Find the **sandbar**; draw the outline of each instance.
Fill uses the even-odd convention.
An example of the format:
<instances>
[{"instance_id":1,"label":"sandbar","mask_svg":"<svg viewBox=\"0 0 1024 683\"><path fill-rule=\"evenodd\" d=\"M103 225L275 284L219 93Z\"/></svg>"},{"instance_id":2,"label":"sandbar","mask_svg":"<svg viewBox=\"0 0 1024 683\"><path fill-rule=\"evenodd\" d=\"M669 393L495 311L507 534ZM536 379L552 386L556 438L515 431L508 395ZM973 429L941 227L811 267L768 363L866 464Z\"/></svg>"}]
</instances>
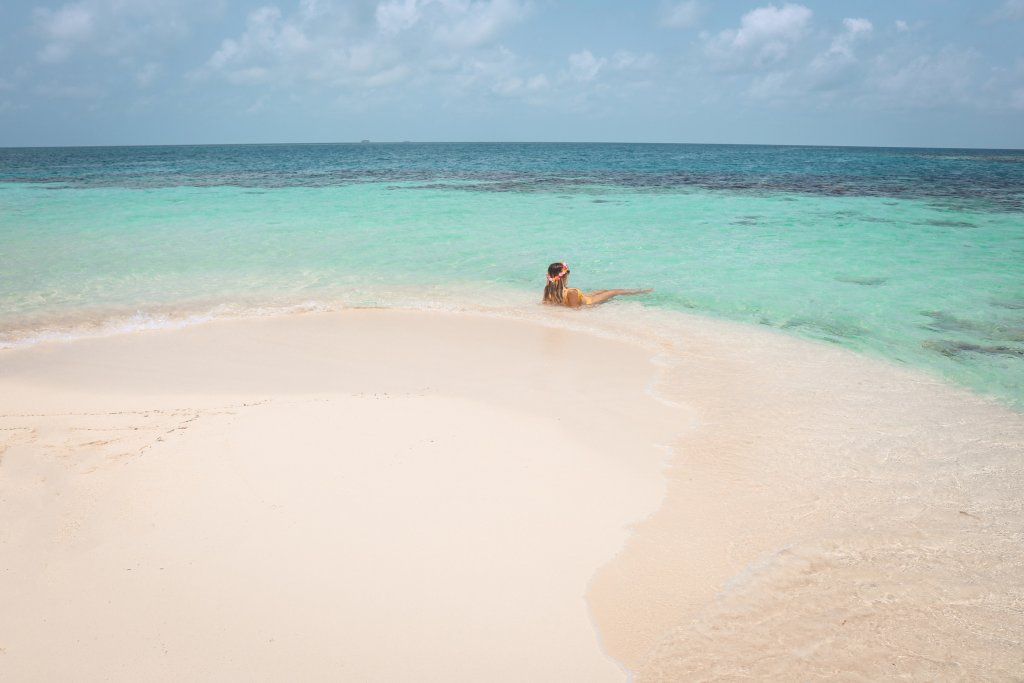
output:
<instances>
[{"instance_id":1,"label":"sandbar","mask_svg":"<svg viewBox=\"0 0 1024 683\"><path fill-rule=\"evenodd\" d=\"M1024 414L909 368L745 325L618 305L582 312L523 309L505 315L403 310L352 310L215 322L7 350L0 356L0 678L13 681L262 680L458 681L943 680L1015 680L1024 668Z\"/></svg>"}]
</instances>

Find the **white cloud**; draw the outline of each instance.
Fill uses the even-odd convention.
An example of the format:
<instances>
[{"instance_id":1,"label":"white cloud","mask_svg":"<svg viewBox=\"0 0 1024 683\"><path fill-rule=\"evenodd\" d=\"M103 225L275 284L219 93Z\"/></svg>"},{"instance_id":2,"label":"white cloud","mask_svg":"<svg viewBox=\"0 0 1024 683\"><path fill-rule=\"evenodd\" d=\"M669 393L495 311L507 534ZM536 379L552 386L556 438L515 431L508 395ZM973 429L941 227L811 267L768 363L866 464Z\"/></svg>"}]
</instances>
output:
<instances>
[{"instance_id":1,"label":"white cloud","mask_svg":"<svg viewBox=\"0 0 1024 683\"><path fill-rule=\"evenodd\" d=\"M37 16L47 37L54 40L66 40L70 41L87 39L92 36L94 28L94 21L93 12L79 3L65 6L56 11L43 8L37 10Z\"/></svg>"},{"instance_id":2,"label":"white cloud","mask_svg":"<svg viewBox=\"0 0 1024 683\"><path fill-rule=\"evenodd\" d=\"M656 57L652 53L636 54L627 50L618 50L612 55L611 62L611 67L617 70L646 70L652 68L656 65L657 61Z\"/></svg>"},{"instance_id":3,"label":"white cloud","mask_svg":"<svg viewBox=\"0 0 1024 683\"><path fill-rule=\"evenodd\" d=\"M370 88L383 87L403 82L410 76L410 68L402 63L391 67L372 74L363 79L363 85Z\"/></svg>"},{"instance_id":4,"label":"white cloud","mask_svg":"<svg viewBox=\"0 0 1024 683\"><path fill-rule=\"evenodd\" d=\"M1005 2L987 17L986 21L990 23L995 22L1024 20L1024 0L1005 0Z\"/></svg>"},{"instance_id":5,"label":"white cloud","mask_svg":"<svg viewBox=\"0 0 1024 683\"><path fill-rule=\"evenodd\" d=\"M811 10L801 5L787 4L780 9L773 5L753 10L742 17L740 29L731 34L731 44L737 47L755 46L777 40L793 41L798 39L811 16Z\"/></svg>"},{"instance_id":6,"label":"white cloud","mask_svg":"<svg viewBox=\"0 0 1024 683\"><path fill-rule=\"evenodd\" d=\"M222 0L78 0L55 8L41 7L33 10L33 28L42 45L36 55L41 62L50 64L66 61L78 53L92 53L115 57L130 62L136 59L144 61L143 55L149 55L167 45L188 36L191 24L218 15L222 10Z\"/></svg>"},{"instance_id":7,"label":"white cloud","mask_svg":"<svg viewBox=\"0 0 1024 683\"><path fill-rule=\"evenodd\" d=\"M907 32L910 30L910 26L908 24L905 20L900 19L895 21L895 26L898 32Z\"/></svg>"},{"instance_id":8,"label":"white cloud","mask_svg":"<svg viewBox=\"0 0 1024 683\"><path fill-rule=\"evenodd\" d=\"M588 49L569 55L568 59L569 65L569 76L572 80L581 81L593 81L608 61L604 58L596 58Z\"/></svg>"},{"instance_id":9,"label":"white cloud","mask_svg":"<svg viewBox=\"0 0 1024 683\"><path fill-rule=\"evenodd\" d=\"M542 72L528 76L524 74L526 67L518 57L506 48L500 47L463 60L453 80L443 87L451 95L457 97L474 88L482 88L487 92L503 98L522 98L535 103L542 103L541 97L551 86L549 79Z\"/></svg>"},{"instance_id":10,"label":"white cloud","mask_svg":"<svg viewBox=\"0 0 1024 683\"><path fill-rule=\"evenodd\" d=\"M850 87L863 77L862 69L856 69L858 60L856 55L857 45L869 39L874 29L871 21L861 18L845 18L843 22L844 30L831 38L828 49L816 55L810 62L801 75L800 81L806 90L835 91Z\"/></svg>"},{"instance_id":11,"label":"white cloud","mask_svg":"<svg viewBox=\"0 0 1024 683\"><path fill-rule=\"evenodd\" d=\"M831 36L818 32L808 42L818 44L818 52L805 61L795 58L780 66L748 73L739 72L717 79L712 87L728 98L730 91L742 97L783 107L799 101L801 107L824 111L855 108L870 112L902 110L934 110L955 108L992 112L1024 109L1024 59L1018 60L1016 67L994 66L977 50L948 45L942 49L925 51L902 40L878 46L874 40L874 27L866 20L849 19L843 22L843 30Z\"/></svg>"},{"instance_id":12,"label":"white cloud","mask_svg":"<svg viewBox=\"0 0 1024 683\"><path fill-rule=\"evenodd\" d=\"M80 2L63 6L59 9L38 8L33 12L37 30L44 36L45 44L38 54L40 61L51 63L66 60L79 45L90 40L95 35L95 19L93 11Z\"/></svg>"},{"instance_id":13,"label":"white cloud","mask_svg":"<svg viewBox=\"0 0 1024 683\"><path fill-rule=\"evenodd\" d=\"M245 32L238 40L226 39L212 56L208 63L211 68L225 74L229 80L239 83L259 83L273 80L277 76L275 67L285 61L293 60L312 49L312 44L300 27L283 19L279 8L267 6L249 13Z\"/></svg>"},{"instance_id":14,"label":"white cloud","mask_svg":"<svg viewBox=\"0 0 1024 683\"><path fill-rule=\"evenodd\" d=\"M160 69L160 65L153 62L149 62L136 72L135 80L140 87L147 87L152 84L159 73Z\"/></svg>"},{"instance_id":15,"label":"white cloud","mask_svg":"<svg viewBox=\"0 0 1024 683\"><path fill-rule=\"evenodd\" d=\"M874 24L864 17L847 17L842 22L842 30L832 34L820 29L812 30L812 12L806 6L790 3L782 6L770 5L753 10L742 16L739 27L701 36L702 45L713 69L733 72L727 81L719 77L716 87L727 88L747 98L784 103L800 100L825 105L833 104L841 94L853 96L862 82L866 68L858 54L862 45L866 45L874 32Z\"/></svg>"},{"instance_id":16,"label":"white cloud","mask_svg":"<svg viewBox=\"0 0 1024 683\"><path fill-rule=\"evenodd\" d=\"M587 48L567 55L564 67L551 76L529 70L528 64L505 48L497 48L477 58L466 60L456 80L456 88L445 88L460 95L474 88L485 88L488 92L503 98L517 98L535 106L558 109L564 111L589 111L606 99L624 96L627 88L643 84L629 81L628 75L652 68L656 62L652 54L637 54L624 50L617 50L611 57L595 54Z\"/></svg>"},{"instance_id":17,"label":"white cloud","mask_svg":"<svg viewBox=\"0 0 1024 683\"><path fill-rule=\"evenodd\" d=\"M873 31L873 25L869 20L861 18L845 18L843 23L846 30L833 38L828 53L849 61L854 60L854 46L858 41L866 39Z\"/></svg>"},{"instance_id":18,"label":"white cloud","mask_svg":"<svg viewBox=\"0 0 1024 683\"><path fill-rule=\"evenodd\" d=\"M973 50L963 50L953 47L947 47L936 53L921 54L905 59L890 55L880 55L873 65L873 69L865 84L867 90L874 90L884 104L897 107L926 108L959 104L976 106L981 104L975 96L978 80L977 71L981 56Z\"/></svg>"},{"instance_id":19,"label":"white cloud","mask_svg":"<svg viewBox=\"0 0 1024 683\"><path fill-rule=\"evenodd\" d=\"M1024 109L1024 58L1017 58L1015 65L994 67L987 70L988 77L983 86L983 97L977 97L988 107L997 109L1004 108L1015 110Z\"/></svg>"},{"instance_id":20,"label":"white cloud","mask_svg":"<svg viewBox=\"0 0 1024 683\"><path fill-rule=\"evenodd\" d=\"M1019 87L1010 94L1010 106L1011 108L1024 110L1024 87Z\"/></svg>"},{"instance_id":21,"label":"white cloud","mask_svg":"<svg viewBox=\"0 0 1024 683\"><path fill-rule=\"evenodd\" d=\"M366 42L356 43L340 27L349 21L350 17L331 14L323 9L307 5L294 17L286 18L278 7L268 6L253 10L247 17L245 31L237 38L225 38L218 49L195 75L198 79L216 77L238 85L258 85L286 86L291 83L315 81L330 83L351 82L355 79L361 79L374 86L392 83L402 74L393 70L397 62L385 43L378 45Z\"/></svg>"},{"instance_id":22,"label":"white cloud","mask_svg":"<svg viewBox=\"0 0 1024 683\"><path fill-rule=\"evenodd\" d=\"M844 18L843 23L844 26L850 34L861 34L870 33L873 29L873 25L871 21L863 18Z\"/></svg>"},{"instance_id":23,"label":"white cloud","mask_svg":"<svg viewBox=\"0 0 1024 683\"><path fill-rule=\"evenodd\" d=\"M23 111L27 110L31 107L26 101L17 101L5 100L0 103L0 112Z\"/></svg>"},{"instance_id":24,"label":"white cloud","mask_svg":"<svg viewBox=\"0 0 1024 683\"><path fill-rule=\"evenodd\" d=\"M791 92L793 73L789 71L777 71L757 76L746 91L746 95L754 99L765 100L779 99L783 100L788 99L795 94Z\"/></svg>"},{"instance_id":25,"label":"white cloud","mask_svg":"<svg viewBox=\"0 0 1024 683\"><path fill-rule=\"evenodd\" d=\"M77 84L70 84L54 83L38 84L33 89L33 94L44 97L61 98L83 100L95 100L101 98L104 94L104 90L97 85L76 83Z\"/></svg>"},{"instance_id":26,"label":"white cloud","mask_svg":"<svg viewBox=\"0 0 1024 683\"><path fill-rule=\"evenodd\" d=\"M496 82L491 91L503 97L532 99L536 102L536 96L549 90L551 85L547 77L541 73L528 78L513 76Z\"/></svg>"},{"instance_id":27,"label":"white cloud","mask_svg":"<svg viewBox=\"0 0 1024 683\"><path fill-rule=\"evenodd\" d=\"M773 4L750 11L742 17L739 28L724 30L714 36L702 35L706 54L721 66L736 68L749 65L755 68L761 68L782 62L788 55L792 47L804 37L812 15L812 11L803 5L787 4L780 8Z\"/></svg>"},{"instance_id":28,"label":"white cloud","mask_svg":"<svg viewBox=\"0 0 1024 683\"><path fill-rule=\"evenodd\" d=\"M435 32L436 39L446 44L463 47L480 45L488 41L502 30L525 19L528 15L528 4L519 0L484 0L468 2L457 0L440 0L442 4L454 21L440 25Z\"/></svg>"},{"instance_id":29,"label":"white cloud","mask_svg":"<svg viewBox=\"0 0 1024 683\"><path fill-rule=\"evenodd\" d=\"M442 73L465 81L474 71L471 65L491 58L483 56L501 32L527 16L528 5L520 0L383 0L361 12L350 3L337 6L323 0L304 0L298 12L286 13L274 5L251 12L241 35L224 39L220 46L192 76L194 80L221 79L240 85L266 84L286 90L296 83L316 83L335 88L383 89L402 83L421 85L438 79ZM529 80L518 63L516 72L503 72L482 86L489 89L496 82L519 78L522 85L509 90L525 91Z\"/></svg>"},{"instance_id":30,"label":"white cloud","mask_svg":"<svg viewBox=\"0 0 1024 683\"><path fill-rule=\"evenodd\" d=\"M394 0L387 2L383 2L378 5L376 11L376 21L381 30L387 33L393 33L409 29L419 21L420 15L417 0Z\"/></svg>"},{"instance_id":31,"label":"white cloud","mask_svg":"<svg viewBox=\"0 0 1024 683\"><path fill-rule=\"evenodd\" d=\"M545 105L564 111L596 113L621 108L621 101L632 96L638 88L648 88L653 84L648 75L658 62L652 53L637 54L623 49L616 50L610 57L594 53L587 48L567 55L565 67L558 71Z\"/></svg>"},{"instance_id":32,"label":"white cloud","mask_svg":"<svg viewBox=\"0 0 1024 683\"><path fill-rule=\"evenodd\" d=\"M689 28L694 26L698 23L702 10L700 4L695 0L683 0L685 1L662 5L661 13L661 25L666 27L675 28Z\"/></svg>"}]
</instances>

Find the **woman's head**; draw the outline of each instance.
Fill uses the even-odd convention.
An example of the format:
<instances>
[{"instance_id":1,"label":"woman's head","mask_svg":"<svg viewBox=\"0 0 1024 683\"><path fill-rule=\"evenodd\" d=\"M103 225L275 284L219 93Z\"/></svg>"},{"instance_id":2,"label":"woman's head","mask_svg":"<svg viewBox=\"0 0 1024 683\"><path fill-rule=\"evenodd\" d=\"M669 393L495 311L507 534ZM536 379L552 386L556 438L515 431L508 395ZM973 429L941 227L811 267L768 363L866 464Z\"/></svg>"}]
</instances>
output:
<instances>
[{"instance_id":1,"label":"woman's head","mask_svg":"<svg viewBox=\"0 0 1024 683\"><path fill-rule=\"evenodd\" d=\"M548 268L546 279L547 283L545 287L543 301L547 303L556 303L560 304L564 302L564 295L565 283L570 272L566 263L562 262L556 262L551 264Z\"/></svg>"},{"instance_id":2,"label":"woman's head","mask_svg":"<svg viewBox=\"0 0 1024 683\"><path fill-rule=\"evenodd\" d=\"M569 269L566 263L562 262L555 262L548 267L547 280L549 283L557 280L561 280L569 274Z\"/></svg>"}]
</instances>

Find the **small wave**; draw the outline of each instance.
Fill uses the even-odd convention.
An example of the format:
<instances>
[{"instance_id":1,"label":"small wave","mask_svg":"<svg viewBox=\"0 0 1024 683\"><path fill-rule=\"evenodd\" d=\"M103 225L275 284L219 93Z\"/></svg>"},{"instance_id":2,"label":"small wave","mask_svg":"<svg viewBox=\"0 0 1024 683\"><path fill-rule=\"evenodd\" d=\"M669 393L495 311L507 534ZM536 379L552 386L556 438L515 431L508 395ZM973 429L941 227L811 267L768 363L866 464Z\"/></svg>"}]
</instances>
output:
<instances>
[{"instance_id":1,"label":"small wave","mask_svg":"<svg viewBox=\"0 0 1024 683\"><path fill-rule=\"evenodd\" d=\"M931 219L924 222L924 224L933 226L942 227L971 228L977 228L976 224L966 221L943 219Z\"/></svg>"},{"instance_id":2,"label":"small wave","mask_svg":"<svg viewBox=\"0 0 1024 683\"><path fill-rule=\"evenodd\" d=\"M887 282L889 278L883 277L858 277L838 276L833 279L842 282L867 286L876 286L881 285Z\"/></svg>"},{"instance_id":3,"label":"small wave","mask_svg":"<svg viewBox=\"0 0 1024 683\"><path fill-rule=\"evenodd\" d=\"M961 318L943 311L928 311L922 313L932 320L928 324L922 325L923 329L935 332L950 332L969 335L973 336L980 340L986 340L1010 342L1024 342L1024 321L999 319L991 320L974 320Z\"/></svg>"},{"instance_id":4,"label":"small wave","mask_svg":"<svg viewBox=\"0 0 1024 683\"><path fill-rule=\"evenodd\" d=\"M127 314L109 314L84 318L71 322L54 322L21 327L8 332L0 332L0 350L24 348L46 343L56 343L148 331L180 329L221 319L230 319L284 315L292 313L319 312L333 310L330 306L317 302L304 302L286 306L266 306L239 308L223 305L199 312L158 312L138 310Z\"/></svg>"},{"instance_id":5,"label":"small wave","mask_svg":"<svg viewBox=\"0 0 1024 683\"><path fill-rule=\"evenodd\" d=\"M991 305L1000 308L1011 310L1024 310L1024 299L999 299L991 301Z\"/></svg>"},{"instance_id":6,"label":"small wave","mask_svg":"<svg viewBox=\"0 0 1024 683\"><path fill-rule=\"evenodd\" d=\"M844 341L864 338L870 334L868 330L851 322L846 322L837 320L817 319L797 317L777 323L779 328L785 330L802 330L814 338L826 341L842 343Z\"/></svg>"},{"instance_id":7,"label":"small wave","mask_svg":"<svg viewBox=\"0 0 1024 683\"><path fill-rule=\"evenodd\" d=\"M1003 345L986 345L949 340L927 340L921 343L923 347L937 352L947 357L955 358L964 353L971 353L994 356L1008 356L1024 358L1024 349L1015 348Z\"/></svg>"}]
</instances>

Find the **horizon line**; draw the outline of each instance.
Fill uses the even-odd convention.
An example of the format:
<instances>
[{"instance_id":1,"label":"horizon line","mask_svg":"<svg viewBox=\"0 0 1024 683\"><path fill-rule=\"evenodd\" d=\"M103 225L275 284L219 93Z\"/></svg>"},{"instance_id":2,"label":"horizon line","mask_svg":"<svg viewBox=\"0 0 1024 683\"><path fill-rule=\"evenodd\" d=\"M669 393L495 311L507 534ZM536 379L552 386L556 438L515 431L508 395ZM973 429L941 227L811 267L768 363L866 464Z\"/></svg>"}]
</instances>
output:
<instances>
[{"instance_id":1,"label":"horizon line","mask_svg":"<svg viewBox=\"0 0 1024 683\"><path fill-rule=\"evenodd\" d=\"M618 141L524 141L497 140L483 141L433 140L375 140L363 139L346 141L293 142L159 143L72 144L68 145L1 145L0 149L82 149L148 147L194 147L327 145L346 146L385 145L488 145L645 145L710 146L779 147L871 149L940 150L960 150L1024 152L1024 148L947 146L838 144L778 143L722 142L640 142Z\"/></svg>"}]
</instances>

